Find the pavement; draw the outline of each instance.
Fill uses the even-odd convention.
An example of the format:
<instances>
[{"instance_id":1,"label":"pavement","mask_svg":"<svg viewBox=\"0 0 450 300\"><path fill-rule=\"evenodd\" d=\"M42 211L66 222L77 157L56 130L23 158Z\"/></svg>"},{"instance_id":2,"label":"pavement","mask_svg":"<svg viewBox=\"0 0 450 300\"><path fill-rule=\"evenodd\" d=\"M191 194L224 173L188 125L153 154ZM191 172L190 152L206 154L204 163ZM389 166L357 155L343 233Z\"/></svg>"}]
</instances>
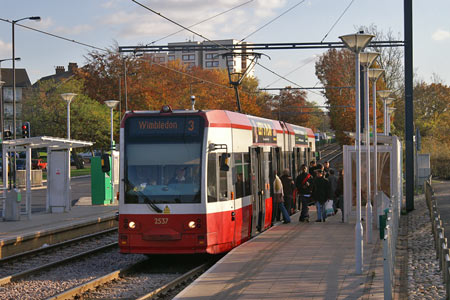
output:
<instances>
[{"instance_id":1,"label":"pavement","mask_svg":"<svg viewBox=\"0 0 450 300\"><path fill-rule=\"evenodd\" d=\"M363 274L356 274L355 261L355 222L341 223L341 216L339 212L336 216L329 217L325 223L314 222L306 223L298 223L298 214L294 215L290 224L279 224L242 245L234 249L210 269L174 298L179 300L202 299L212 299L216 300L227 299L384 299L383 290L383 268L382 245L374 230L374 243L370 244L364 242ZM315 220L315 212L311 212L311 219Z\"/></svg>"}]
</instances>

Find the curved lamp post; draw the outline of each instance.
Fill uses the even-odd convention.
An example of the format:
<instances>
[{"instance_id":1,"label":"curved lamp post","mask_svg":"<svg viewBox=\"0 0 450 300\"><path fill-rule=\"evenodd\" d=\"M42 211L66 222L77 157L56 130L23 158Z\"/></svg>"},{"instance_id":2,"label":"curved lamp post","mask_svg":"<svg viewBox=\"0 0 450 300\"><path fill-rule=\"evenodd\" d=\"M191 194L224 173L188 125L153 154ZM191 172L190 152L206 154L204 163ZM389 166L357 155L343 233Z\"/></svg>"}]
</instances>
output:
<instances>
[{"instance_id":1,"label":"curved lamp post","mask_svg":"<svg viewBox=\"0 0 450 300\"><path fill-rule=\"evenodd\" d=\"M384 72L384 69L378 69L369 69L368 71L369 79L372 83L372 87L373 109L373 145L374 151L373 160L374 168L373 166L374 172L374 196L375 216L376 214L375 220L378 225L378 218L377 209L378 205L377 201L378 187L378 182L377 178L378 174L377 169L378 165L377 158L377 129L376 108L377 110L376 101L376 82L381 76Z\"/></svg>"},{"instance_id":2,"label":"curved lamp post","mask_svg":"<svg viewBox=\"0 0 450 300\"><path fill-rule=\"evenodd\" d=\"M12 58L13 80L13 139L16 139L16 86L15 65L15 24L23 20L30 20L39 21L42 19L38 16L30 16L32 17L27 17L15 20L12 21Z\"/></svg>"},{"instance_id":3,"label":"curved lamp post","mask_svg":"<svg viewBox=\"0 0 450 300\"><path fill-rule=\"evenodd\" d=\"M359 79L360 75L360 66L359 53L367 46L374 36L369 34L358 33L341 36L339 37L348 49L355 53L355 90L356 128L355 133L356 155L356 191L357 215L355 229L355 268L357 274L362 274L363 264L363 232L361 220L361 180L360 167L361 163L360 142L360 93L359 89L360 81Z\"/></svg>"},{"instance_id":4,"label":"curved lamp post","mask_svg":"<svg viewBox=\"0 0 450 300\"><path fill-rule=\"evenodd\" d=\"M366 240L368 243L372 243L372 212L371 195L370 172L370 146L369 113L369 74L368 70L373 63L380 54L376 52L362 52L360 55L360 61L363 68L364 76L364 113L365 117L364 124L364 130L366 150Z\"/></svg>"}]
</instances>

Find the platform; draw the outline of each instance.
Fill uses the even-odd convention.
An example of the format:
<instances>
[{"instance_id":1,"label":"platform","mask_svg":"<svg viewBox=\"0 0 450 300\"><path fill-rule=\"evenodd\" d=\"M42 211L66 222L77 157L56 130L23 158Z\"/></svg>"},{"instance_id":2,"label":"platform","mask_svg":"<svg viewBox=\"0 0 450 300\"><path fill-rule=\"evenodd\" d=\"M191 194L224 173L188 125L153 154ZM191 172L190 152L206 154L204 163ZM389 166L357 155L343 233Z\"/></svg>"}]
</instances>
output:
<instances>
[{"instance_id":1,"label":"platform","mask_svg":"<svg viewBox=\"0 0 450 300\"><path fill-rule=\"evenodd\" d=\"M374 244L364 243L364 270L362 275L356 275L355 270L355 223L340 223L341 217L339 212L336 216L329 217L325 223L312 222L308 223L298 223L298 214L292 216L292 223L286 225L281 223L231 251L215 265L174 298L179 300L208 299L220 300L231 299L383 299L383 269L382 244L374 230ZM315 212L311 212L311 220L315 219Z\"/></svg>"},{"instance_id":2,"label":"platform","mask_svg":"<svg viewBox=\"0 0 450 300\"><path fill-rule=\"evenodd\" d=\"M26 251L41 247L46 244L52 244L77 237L83 235L111 228L117 226L116 215L118 211L118 205L91 205L90 192L90 178L75 178L72 181L72 207L68 212L58 213L45 213L45 187L32 190L32 214L30 219L26 215L22 215L19 221L0 221L0 259L9 256Z\"/></svg>"}]
</instances>

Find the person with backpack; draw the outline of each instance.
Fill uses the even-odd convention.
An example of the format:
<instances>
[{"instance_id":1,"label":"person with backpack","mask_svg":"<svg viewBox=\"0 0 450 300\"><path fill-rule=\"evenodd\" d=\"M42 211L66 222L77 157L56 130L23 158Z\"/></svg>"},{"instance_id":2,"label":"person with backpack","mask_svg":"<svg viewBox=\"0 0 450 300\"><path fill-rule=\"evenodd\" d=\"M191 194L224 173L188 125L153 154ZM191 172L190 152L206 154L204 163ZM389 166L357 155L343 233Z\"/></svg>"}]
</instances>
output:
<instances>
[{"instance_id":1,"label":"person with backpack","mask_svg":"<svg viewBox=\"0 0 450 300\"><path fill-rule=\"evenodd\" d=\"M300 199L299 204L299 211L301 208L301 213L299 219L300 222L309 222L309 209L308 204L312 201L311 194L312 188L313 178L310 173L307 172L307 168L304 163L301 167L301 173L297 176L296 181L296 187L298 191Z\"/></svg>"}]
</instances>

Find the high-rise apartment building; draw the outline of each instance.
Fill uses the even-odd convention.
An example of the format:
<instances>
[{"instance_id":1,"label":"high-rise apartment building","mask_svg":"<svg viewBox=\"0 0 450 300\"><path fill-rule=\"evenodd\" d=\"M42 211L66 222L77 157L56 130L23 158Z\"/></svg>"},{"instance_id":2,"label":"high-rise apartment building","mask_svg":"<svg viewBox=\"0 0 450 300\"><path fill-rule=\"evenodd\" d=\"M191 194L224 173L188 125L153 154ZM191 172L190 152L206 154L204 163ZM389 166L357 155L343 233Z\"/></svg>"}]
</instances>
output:
<instances>
[{"instance_id":1,"label":"high-rise apartment building","mask_svg":"<svg viewBox=\"0 0 450 300\"><path fill-rule=\"evenodd\" d=\"M228 48L239 43L239 41L232 39L228 39L226 40L219 40L199 42L194 41L170 43L168 45L169 47L174 46L182 48L182 51L170 51L167 53L162 53L164 52L146 54L145 57L152 60L153 62L162 63L169 61L180 60L181 62L189 67L197 66L206 69L225 69L229 68L230 72L235 73L243 73L250 64L253 57L250 50L250 53L245 50L235 50L233 55L224 56L227 52L229 55L232 51L227 49L219 50L211 49L201 50L197 47L202 45L206 46L211 45L215 46L220 45L224 46L224 48ZM253 68L246 76L254 76L254 71ZM248 43L243 43L244 47ZM242 52L242 56L238 54Z\"/></svg>"}]
</instances>

